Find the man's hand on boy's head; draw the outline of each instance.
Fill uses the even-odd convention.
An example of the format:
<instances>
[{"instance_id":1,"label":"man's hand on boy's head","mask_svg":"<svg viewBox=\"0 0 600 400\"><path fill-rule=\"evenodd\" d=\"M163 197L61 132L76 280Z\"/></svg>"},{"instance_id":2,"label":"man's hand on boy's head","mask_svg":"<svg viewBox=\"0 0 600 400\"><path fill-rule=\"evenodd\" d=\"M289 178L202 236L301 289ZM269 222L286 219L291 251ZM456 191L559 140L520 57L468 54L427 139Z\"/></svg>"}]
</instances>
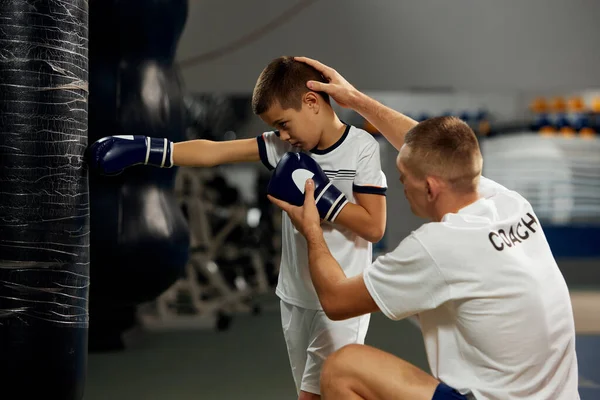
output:
<instances>
[{"instance_id":1,"label":"man's hand on boy's head","mask_svg":"<svg viewBox=\"0 0 600 400\"><path fill-rule=\"evenodd\" d=\"M330 95L341 107L352 108L353 104L357 97L359 91L344 78L334 69L316 60L305 57L294 57L295 61L303 62L318 70L329 83L325 83L312 80L307 82L307 87L312 90L319 92L324 92Z\"/></svg>"}]
</instances>

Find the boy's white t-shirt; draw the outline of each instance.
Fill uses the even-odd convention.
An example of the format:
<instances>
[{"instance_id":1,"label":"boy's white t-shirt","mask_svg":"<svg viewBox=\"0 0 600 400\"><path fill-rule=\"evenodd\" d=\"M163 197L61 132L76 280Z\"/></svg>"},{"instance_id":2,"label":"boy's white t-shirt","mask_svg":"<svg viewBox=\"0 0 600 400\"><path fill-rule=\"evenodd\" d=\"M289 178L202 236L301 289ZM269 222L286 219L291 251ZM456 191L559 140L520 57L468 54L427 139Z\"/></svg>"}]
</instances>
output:
<instances>
[{"instance_id":1,"label":"boy's white t-shirt","mask_svg":"<svg viewBox=\"0 0 600 400\"><path fill-rule=\"evenodd\" d=\"M569 292L536 216L529 202L519 194L483 177L480 183L481 199L453 214L446 214L441 222L425 224L402 241L395 250L378 258L364 273L364 281L372 297L385 315L395 321L418 313L430 367L433 375L450 386L477 399L510 399L579 400L574 323Z\"/></svg>"},{"instance_id":2,"label":"boy's white t-shirt","mask_svg":"<svg viewBox=\"0 0 600 400\"><path fill-rule=\"evenodd\" d=\"M305 152L318 163L332 183L345 194L350 202L356 203L354 193L366 193L385 195L387 187L386 177L381 169L379 144L373 136L364 130L348 125L342 137L328 149ZM303 308L317 310L322 309L310 277L306 239L295 228L286 213L282 211L282 256L276 292L279 298L288 303ZM345 274L349 277L361 274L365 268L372 263L372 244L346 228L338 224L322 223L324 237L332 254L343 267ZM296 152L300 150L281 140L277 131L263 133L257 138L261 160L268 169L273 170L286 152Z\"/></svg>"}]
</instances>

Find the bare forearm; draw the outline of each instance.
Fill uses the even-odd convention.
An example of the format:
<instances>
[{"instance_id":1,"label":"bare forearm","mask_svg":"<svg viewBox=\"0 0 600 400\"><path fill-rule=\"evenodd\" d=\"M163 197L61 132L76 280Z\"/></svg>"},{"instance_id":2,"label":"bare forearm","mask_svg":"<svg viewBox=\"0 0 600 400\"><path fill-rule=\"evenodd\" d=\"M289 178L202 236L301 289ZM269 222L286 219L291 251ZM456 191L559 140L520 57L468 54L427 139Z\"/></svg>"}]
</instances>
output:
<instances>
[{"instance_id":1,"label":"bare forearm","mask_svg":"<svg viewBox=\"0 0 600 400\"><path fill-rule=\"evenodd\" d=\"M379 211L378 215L371 215L365 208L359 205L351 203L348 203L342 210L335 220L335 223L344 226L364 239L370 242L375 243L382 239L385 229L385 206L378 210Z\"/></svg>"},{"instance_id":2,"label":"bare forearm","mask_svg":"<svg viewBox=\"0 0 600 400\"><path fill-rule=\"evenodd\" d=\"M382 104L363 93L357 92L352 103L350 106L367 120L399 151L404 143L404 137L409 130L419 123L397 111L390 108Z\"/></svg>"},{"instance_id":3,"label":"bare forearm","mask_svg":"<svg viewBox=\"0 0 600 400\"><path fill-rule=\"evenodd\" d=\"M174 143L173 150L173 158L174 164L178 166L197 167L210 167L223 164L239 162L259 161L259 156L258 145L255 139L249 139L221 142L200 139Z\"/></svg>"},{"instance_id":4,"label":"bare forearm","mask_svg":"<svg viewBox=\"0 0 600 400\"><path fill-rule=\"evenodd\" d=\"M308 248L309 268L312 281L322 306L326 310L330 309L332 302L336 299L335 290L336 286L342 281L346 279L345 273L331 254L327 246L320 228L316 227L306 234L306 239Z\"/></svg>"}]
</instances>

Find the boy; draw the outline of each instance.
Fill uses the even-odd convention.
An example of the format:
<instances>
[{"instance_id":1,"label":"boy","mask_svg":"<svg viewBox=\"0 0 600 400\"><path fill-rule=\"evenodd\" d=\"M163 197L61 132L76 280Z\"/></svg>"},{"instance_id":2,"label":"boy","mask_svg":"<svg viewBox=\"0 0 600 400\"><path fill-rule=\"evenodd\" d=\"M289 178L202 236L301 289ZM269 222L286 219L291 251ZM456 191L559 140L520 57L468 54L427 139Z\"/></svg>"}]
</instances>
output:
<instances>
[{"instance_id":1,"label":"boy","mask_svg":"<svg viewBox=\"0 0 600 400\"><path fill-rule=\"evenodd\" d=\"M350 201L332 218L322 223L326 240L338 260L343 260L346 276L357 276L371 263L372 243L380 240L385 230L386 212L386 179L381 169L378 143L370 134L340 121L331 106L328 95L308 90L305 83L309 80L323 80L321 74L311 67L287 57L281 57L272 61L261 73L255 87L252 100L253 112L276 130L264 133L256 138L221 142L197 140L169 144L169 140L135 136L115 136L102 139L91 146L92 166L107 174L115 173L127 167L138 164L148 164L161 167L182 166L206 167L235 162L261 161L270 170L275 169L283 156L288 152L306 154L316 161L333 184ZM320 399L320 373L322 364L328 355L347 344L364 343L371 315L365 315L343 321L332 321L324 314L309 275L306 241L293 226L287 215L283 213L282 232L282 257L276 293L281 301L282 325L293 375L300 400Z\"/></svg>"}]
</instances>

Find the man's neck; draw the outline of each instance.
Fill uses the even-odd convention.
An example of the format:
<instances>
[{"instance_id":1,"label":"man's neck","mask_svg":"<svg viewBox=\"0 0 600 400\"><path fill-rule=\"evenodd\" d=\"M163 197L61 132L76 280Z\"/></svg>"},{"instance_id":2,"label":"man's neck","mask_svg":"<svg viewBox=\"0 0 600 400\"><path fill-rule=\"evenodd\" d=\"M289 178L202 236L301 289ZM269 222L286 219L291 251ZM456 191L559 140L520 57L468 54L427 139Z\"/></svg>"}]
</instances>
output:
<instances>
[{"instance_id":1,"label":"man's neck","mask_svg":"<svg viewBox=\"0 0 600 400\"><path fill-rule=\"evenodd\" d=\"M462 209L478 201L481 198L478 192L474 192L469 194L457 196L447 196L438 200L438 204L443 205L437 209L434 216L434 222L440 222L445 215L451 213L458 213Z\"/></svg>"},{"instance_id":2,"label":"man's neck","mask_svg":"<svg viewBox=\"0 0 600 400\"><path fill-rule=\"evenodd\" d=\"M340 121L336 114L331 111L333 115L332 116L334 122L323 131L321 138L317 146L317 150L323 150L328 148L334 145L343 135L346 129L346 125Z\"/></svg>"}]
</instances>

